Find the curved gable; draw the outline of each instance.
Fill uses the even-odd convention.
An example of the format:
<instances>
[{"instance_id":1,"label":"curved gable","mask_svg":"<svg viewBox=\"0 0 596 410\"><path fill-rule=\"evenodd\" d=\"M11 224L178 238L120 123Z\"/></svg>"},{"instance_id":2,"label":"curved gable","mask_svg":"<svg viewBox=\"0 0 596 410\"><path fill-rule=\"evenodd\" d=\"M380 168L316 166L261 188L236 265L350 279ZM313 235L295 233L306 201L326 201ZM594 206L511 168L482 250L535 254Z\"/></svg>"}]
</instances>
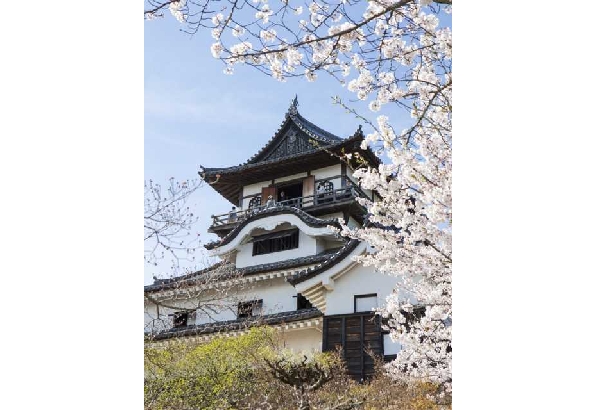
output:
<instances>
[{"instance_id":1,"label":"curved gable","mask_svg":"<svg viewBox=\"0 0 596 410\"><path fill-rule=\"evenodd\" d=\"M334 230L328 226L339 228L341 224L335 219L327 220L314 217L299 209L287 206L277 206L257 211L242 222L227 235L218 242L213 242L204 246L211 251L215 255L222 255L230 252L240 244L246 237L251 236L252 232L258 229L262 229L266 231L271 231L280 225L286 223L296 227L301 231L310 236L325 236L334 235Z\"/></svg>"}]
</instances>

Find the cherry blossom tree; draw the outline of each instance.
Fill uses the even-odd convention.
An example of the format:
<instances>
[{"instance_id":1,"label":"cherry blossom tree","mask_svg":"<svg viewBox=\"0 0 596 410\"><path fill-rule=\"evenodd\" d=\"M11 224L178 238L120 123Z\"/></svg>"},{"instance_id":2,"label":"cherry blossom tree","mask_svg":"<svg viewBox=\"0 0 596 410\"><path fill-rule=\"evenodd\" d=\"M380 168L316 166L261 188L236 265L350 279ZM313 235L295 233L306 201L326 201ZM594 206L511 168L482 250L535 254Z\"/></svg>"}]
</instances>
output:
<instances>
[{"instance_id":1,"label":"cherry blossom tree","mask_svg":"<svg viewBox=\"0 0 596 410\"><path fill-rule=\"evenodd\" d=\"M175 273L180 267L180 261L194 262L199 241L197 234L193 235L192 228L197 219L188 203L191 196L201 185L201 181L193 180L177 181L170 177L169 184L165 190L162 185L151 180L145 182L144 213L144 220L145 262L156 267L160 261L169 257L172 269Z\"/></svg>"},{"instance_id":2,"label":"cherry blossom tree","mask_svg":"<svg viewBox=\"0 0 596 410\"><path fill-rule=\"evenodd\" d=\"M293 77L305 77L307 81L315 81L321 75L330 75L362 101L369 101L368 107L377 117L372 120L350 108L340 99L335 100L367 123L371 131L363 142L386 161L376 169L359 162L356 174L364 188L375 190L382 199L373 203L362 199L369 212L369 225L360 229L343 227L342 234L368 242L376 251L359 258L360 262L402 279L382 311L392 338L400 343L402 348L395 361L388 365L389 372L397 378L426 379L441 383L449 392L451 385L451 225L451 149L452 77L451 0L284 0L272 2L265 0L147 0L145 18L152 19L170 14L180 21L187 32L194 33L203 28L209 29L213 38L211 54L224 63L224 73L232 74L237 64L251 66L281 82ZM402 109L411 118L399 128L390 120ZM348 154L343 160L357 164Z\"/></svg>"},{"instance_id":3,"label":"cherry blossom tree","mask_svg":"<svg viewBox=\"0 0 596 410\"><path fill-rule=\"evenodd\" d=\"M145 332L151 337L160 332L171 328L176 315L189 315L193 320L197 318L211 318L224 311L235 311L239 300L234 294L245 287L237 282L241 275L228 261L223 260L215 264L213 260L201 252L199 236L192 230L198 219L194 214L189 202L192 196L203 184L203 180L189 180L179 181L169 178L167 189L151 180L145 182L145 209L144 218L145 262L153 267L161 267L160 262L168 259L171 264L169 274L154 275L153 288L163 286L166 292L145 291ZM202 256L197 260L196 255ZM198 266L205 268L199 270Z\"/></svg>"}]
</instances>

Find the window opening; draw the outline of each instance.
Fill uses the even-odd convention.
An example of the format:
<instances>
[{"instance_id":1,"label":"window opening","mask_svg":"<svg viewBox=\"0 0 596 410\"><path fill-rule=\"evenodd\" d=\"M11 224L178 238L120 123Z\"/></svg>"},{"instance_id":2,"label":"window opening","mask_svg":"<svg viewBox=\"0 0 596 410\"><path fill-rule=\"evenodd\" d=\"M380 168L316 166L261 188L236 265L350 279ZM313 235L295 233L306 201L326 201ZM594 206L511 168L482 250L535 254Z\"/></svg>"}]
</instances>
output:
<instances>
[{"instance_id":1,"label":"window opening","mask_svg":"<svg viewBox=\"0 0 596 410\"><path fill-rule=\"evenodd\" d=\"M261 313L263 301L264 300L260 299L259 300L255 300L243 302L238 303L238 310L237 315L238 319L258 316Z\"/></svg>"},{"instance_id":2,"label":"window opening","mask_svg":"<svg viewBox=\"0 0 596 410\"><path fill-rule=\"evenodd\" d=\"M188 324L188 312L175 312L173 316L173 327L176 328L186 327Z\"/></svg>"},{"instance_id":3,"label":"window opening","mask_svg":"<svg viewBox=\"0 0 596 410\"><path fill-rule=\"evenodd\" d=\"M298 293L296 297L297 299L297 310L309 309L313 307L310 301L305 297L302 294Z\"/></svg>"},{"instance_id":4,"label":"window opening","mask_svg":"<svg viewBox=\"0 0 596 410\"><path fill-rule=\"evenodd\" d=\"M278 186L277 202L282 204L286 206L301 207L301 200L303 192L303 186L302 182L294 184Z\"/></svg>"},{"instance_id":5,"label":"window opening","mask_svg":"<svg viewBox=\"0 0 596 410\"><path fill-rule=\"evenodd\" d=\"M354 297L354 312L369 312L374 310L377 306L377 295L375 292L374 294L356 295Z\"/></svg>"},{"instance_id":6,"label":"window opening","mask_svg":"<svg viewBox=\"0 0 596 410\"><path fill-rule=\"evenodd\" d=\"M253 256L283 251L297 248L299 243L299 233L297 229L290 231L283 231L271 234L258 236L253 239Z\"/></svg>"},{"instance_id":7,"label":"window opening","mask_svg":"<svg viewBox=\"0 0 596 410\"><path fill-rule=\"evenodd\" d=\"M333 201L333 195L334 187L333 182L328 180L322 181L317 183L316 187L316 191L317 203L320 204L331 202Z\"/></svg>"}]
</instances>

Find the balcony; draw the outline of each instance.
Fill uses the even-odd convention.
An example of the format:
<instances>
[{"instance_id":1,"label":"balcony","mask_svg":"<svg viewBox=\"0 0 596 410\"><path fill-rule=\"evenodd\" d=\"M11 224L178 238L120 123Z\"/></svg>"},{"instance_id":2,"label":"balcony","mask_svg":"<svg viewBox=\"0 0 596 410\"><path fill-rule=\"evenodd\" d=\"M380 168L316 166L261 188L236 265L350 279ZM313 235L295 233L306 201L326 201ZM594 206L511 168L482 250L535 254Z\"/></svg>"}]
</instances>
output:
<instances>
[{"instance_id":1,"label":"balcony","mask_svg":"<svg viewBox=\"0 0 596 410\"><path fill-rule=\"evenodd\" d=\"M342 176L335 177L315 181L315 187L326 187L327 189L318 189L318 192L312 195L295 197L279 201L273 201L268 204L252 206L247 209L218 215L212 215L212 224L208 232L216 233L220 235L224 235L235 227L239 223L248 218L255 213L266 208L288 206L301 209L315 216L340 211L347 211L358 219L365 213L365 209L354 200L358 197L370 199L368 195L359 187L350 183L348 177ZM342 187L337 189L329 189L329 184L325 184L325 182L333 179L340 180ZM253 199L261 197L258 195L252 197Z\"/></svg>"}]
</instances>

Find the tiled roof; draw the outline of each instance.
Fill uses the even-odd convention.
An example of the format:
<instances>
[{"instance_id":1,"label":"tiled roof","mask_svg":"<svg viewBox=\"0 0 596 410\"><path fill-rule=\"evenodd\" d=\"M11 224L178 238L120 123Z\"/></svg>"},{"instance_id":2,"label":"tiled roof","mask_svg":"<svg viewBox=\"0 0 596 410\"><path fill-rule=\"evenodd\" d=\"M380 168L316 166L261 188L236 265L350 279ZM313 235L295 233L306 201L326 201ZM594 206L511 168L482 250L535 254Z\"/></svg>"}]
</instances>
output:
<instances>
[{"instance_id":1,"label":"tiled roof","mask_svg":"<svg viewBox=\"0 0 596 410\"><path fill-rule=\"evenodd\" d=\"M284 120L270 140L254 155L245 162L245 164L250 164L258 162L258 158L272 146L282 135L284 130L292 123L299 129L305 133L310 137L321 143L327 144L332 143L343 142L343 139L319 127L307 120L298 113L298 106L297 95L292 102L285 116Z\"/></svg>"},{"instance_id":2,"label":"tiled roof","mask_svg":"<svg viewBox=\"0 0 596 410\"><path fill-rule=\"evenodd\" d=\"M156 279L154 283L144 287L145 292L153 292L187 286L192 286L193 284L200 283L204 274L215 270L220 267L229 268L232 276L246 276L254 274L285 269L289 269L321 262L329 258L329 256L337 252L338 249L331 249L318 254L269 263L246 267L233 270L231 264L224 265L220 262L206 269L189 274L169 279ZM224 280L225 276L218 278Z\"/></svg>"},{"instance_id":3,"label":"tiled roof","mask_svg":"<svg viewBox=\"0 0 596 410\"><path fill-rule=\"evenodd\" d=\"M207 168L203 167L203 175L208 175L234 173L245 169L249 169L254 166L283 161L286 158L277 158L266 160L259 160L264 153L266 152L282 138L286 129L293 124L297 128L303 132L310 138L318 142L321 146L308 151L301 151L287 157L297 157L341 145L351 140L355 140L364 138L360 127L354 135L348 138L344 139L333 134L319 127L302 116L297 109L298 103L296 98L292 102L284 120L273 136L257 153L252 156L245 162L235 166L216 168Z\"/></svg>"},{"instance_id":4,"label":"tiled roof","mask_svg":"<svg viewBox=\"0 0 596 410\"><path fill-rule=\"evenodd\" d=\"M345 140L317 126L303 117L298 112L294 115L289 115L297 126L303 131L313 138L331 143L340 142Z\"/></svg>"},{"instance_id":5,"label":"tiled roof","mask_svg":"<svg viewBox=\"0 0 596 410\"><path fill-rule=\"evenodd\" d=\"M290 284L295 285L318 275L319 274L335 265L341 261L353 251L360 242L359 240L351 239L341 248L335 252L332 256L315 266L300 271L286 279Z\"/></svg>"},{"instance_id":6,"label":"tiled roof","mask_svg":"<svg viewBox=\"0 0 596 410\"><path fill-rule=\"evenodd\" d=\"M268 165L276 163L283 163L287 158L275 158L273 159L251 163L249 162L230 167L210 168L202 167L201 175L206 176L212 176L218 174L222 175L227 174L231 174L242 171L248 170L252 168L256 168L264 165ZM329 151L336 147L339 147L343 144L349 143L351 141L360 141L363 137L357 133L350 137L325 146L308 151L303 151L292 156L292 158L298 158L307 156L317 152Z\"/></svg>"},{"instance_id":7,"label":"tiled roof","mask_svg":"<svg viewBox=\"0 0 596 410\"><path fill-rule=\"evenodd\" d=\"M282 214L293 214L299 217L303 222L312 227L324 227L330 225L340 228L339 222L335 219L325 219L317 218L298 208L289 206L272 206L272 207L256 210L251 216L246 218L229 233L219 241L210 242L204 245L206 249L210 250L227 244L236 237L243 228L250 222L271 216Z\"/></svg>"},{"instance_id":8,"label":"tiled roof","mask_svg":"<svg viewBox=\"0 0 596 410\"><path fill-rule=\"evenodd\" d=\"M155 340L161 340L179 337L202 335L248 328L255 326L266 325L275 325L320 317L324 316L322 312L315 308L312 308L295 311L291 311L259 316L226 321L217 322L171 329L156 334L150 339Z\"/></svg>"},{"instance_id":9,"label":"tiled roof","mask_svg":"<svg viewBox=\"0 0 596 410\"><path fill-rule=\"evenodd\" d=\"M183 283L187 283L193 279L197 279L210 272L212 272L221 267L225 267L227 265L222 262L219 262L207 268L184 275L179 276L171 278L167 278L163 279L154 278L154 283L150 285L146 285L144 288L145 292L150 292L167 289L178 287Z\"/></svg>"}]
</instances>

